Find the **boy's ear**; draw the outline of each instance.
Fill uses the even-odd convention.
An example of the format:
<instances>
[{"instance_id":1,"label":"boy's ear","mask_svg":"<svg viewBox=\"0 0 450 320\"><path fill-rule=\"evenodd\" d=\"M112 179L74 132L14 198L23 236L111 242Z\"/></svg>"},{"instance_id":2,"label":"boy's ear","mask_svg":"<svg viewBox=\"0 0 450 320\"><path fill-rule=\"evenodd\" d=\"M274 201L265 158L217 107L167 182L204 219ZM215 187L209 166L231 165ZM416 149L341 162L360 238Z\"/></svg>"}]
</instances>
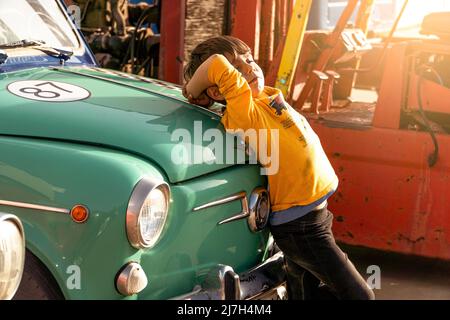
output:
<instances>
[{"instance_id":1,"label":"boy's ear","mask_svg":"<svg viewBox=\"0 0 450 320\"><path fill-rule=\"evenodd\" d=\"M216 101L220 101L225 100L223 96L220 92L217 86L212 86L207 88L207 93L209 97Z\"/></svg>"}]
</instances>

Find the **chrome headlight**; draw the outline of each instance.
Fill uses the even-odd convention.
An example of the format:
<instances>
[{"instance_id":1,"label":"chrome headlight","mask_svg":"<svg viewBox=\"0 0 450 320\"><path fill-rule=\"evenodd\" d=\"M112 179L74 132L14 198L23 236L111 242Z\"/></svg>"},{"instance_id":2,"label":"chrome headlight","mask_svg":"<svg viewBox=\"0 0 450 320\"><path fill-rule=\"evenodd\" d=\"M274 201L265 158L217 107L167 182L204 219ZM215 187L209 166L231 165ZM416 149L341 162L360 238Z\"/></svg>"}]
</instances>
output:
<instances>
[{"instance_id":1,"label":"chrome headlight","mask_svg":"<svg viewBox=\"0 0 450 320\"><path fill-rule=\"evenodd\" d=\"M128 207L126 218L126 222L127 234L130 244L137 249L150 248L156 244L160 237L166 221L168 211L170 195L170 189L167 183L149 178L144 178L138 182L133 192Z\"/></svg>"},{"instance_id":2,"label":"chrome headlight","mask_svg":"<svg viewBox=\"0 0 450 320\"><path fill-rule=\"evenodd\" d=\"M24 266L25 254L25 238L22 224L18 218L13 215L0 213L0 300L11 299L14 295L21 281Z\"/></svg>"},{"instance_id":3,"label":"chrome headlight","mask_svg":"<svg viewBox=\"0 0 450 320\"><path fill-rule=\"evenodd\" d=\"M269 215L270 211L270 200L268 192L265 188L260 187L253 190L250 196L249 205L249 211L248 224L251 231L256 232L261 230L265 228L268 222Z\"/></svg>"}]
</instances>

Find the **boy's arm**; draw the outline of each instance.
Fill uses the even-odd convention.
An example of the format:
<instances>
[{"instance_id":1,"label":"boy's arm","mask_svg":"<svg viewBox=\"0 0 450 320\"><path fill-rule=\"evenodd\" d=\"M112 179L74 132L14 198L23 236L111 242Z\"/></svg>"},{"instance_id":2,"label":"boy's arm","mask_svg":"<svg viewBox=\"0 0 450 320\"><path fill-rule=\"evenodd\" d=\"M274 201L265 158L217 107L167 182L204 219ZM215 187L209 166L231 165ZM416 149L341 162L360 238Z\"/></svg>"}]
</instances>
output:
<instances>
[{"instance_id":1,"label":"boy's arm","mask_svg":"<svg viewBox=\"0 0 450 320\"><path fill-rule=\"evenodd\" d=\"M215 54L211 56L200 65L186 86L186 92L189 98L191 97L195 99L199 97L203 91L215 84L208 80L208 70L212 62L219 54Z\"/></svg>"},{"instance_id":2,"label":"boy's arm","mask_svg":"<svg viewBox=\"0 0 450 320\"><path fill-rule=\"evenodd\" d=\"M211 56L197 69L192 78L186 85L185 96L193 103L200 104L195 102L196 98L201 97L205 89L213 86L217 86L221 95L225 98L226 104L226 110L222 118L222 122L226 129L248 129L258 117L256 109L254 107L251 90L247 82L237 70L231 64L224 55L216 54Z\"/></svg>"}]
</instances>

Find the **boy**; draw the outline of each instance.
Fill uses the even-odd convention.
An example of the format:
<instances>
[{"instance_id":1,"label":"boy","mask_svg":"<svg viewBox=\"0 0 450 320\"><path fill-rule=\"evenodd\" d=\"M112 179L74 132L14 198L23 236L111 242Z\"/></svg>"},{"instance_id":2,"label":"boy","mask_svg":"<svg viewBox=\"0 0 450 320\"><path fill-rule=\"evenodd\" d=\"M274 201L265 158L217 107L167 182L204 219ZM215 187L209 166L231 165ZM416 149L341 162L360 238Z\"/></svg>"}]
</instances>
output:
<instances>
[{"instance_id":1,"label":"boy","mask_svg":"<svg viewBox=\"0 0 450 320\"><path fill-rule=\"evenodd\" d=\"M203 106L210 106L213 101L226 102L226 108L221 122L227 130L267 129L278 130L279 138L278 150L272 150L268 152L278 152L279 162L279 171L268 176L270 198L272 209L269 220L271 232L277 245L285 255L288 271L288 294L291 299L310 299L306 281L311 274L328 286L335 296L341 299L374 299L374 295L354 266L336 244L331 229L333 216L327 209L327 200L335 191L338 185L338 179L316 135L304 117L285 102L280 90L264 86L264 76L262 70L253 60L250 48L239 39L228 36L219 36L202 42L192 51L184 72L186 82L182 93L193 103Z\"/></svg>"}]
</instances>

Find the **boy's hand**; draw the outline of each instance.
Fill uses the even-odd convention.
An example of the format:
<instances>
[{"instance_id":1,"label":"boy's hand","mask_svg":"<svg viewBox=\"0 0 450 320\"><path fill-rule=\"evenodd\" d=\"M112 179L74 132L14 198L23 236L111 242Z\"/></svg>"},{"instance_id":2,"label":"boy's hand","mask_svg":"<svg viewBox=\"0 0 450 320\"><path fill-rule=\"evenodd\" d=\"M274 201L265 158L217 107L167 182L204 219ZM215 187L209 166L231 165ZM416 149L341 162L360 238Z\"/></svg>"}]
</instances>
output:
<instances>
[{"instance_id":1,"label":"boy's hand","mask_svg":"<svg viewBox=\"0 0 450 320\"><path fill-rule=\"evenodd\" d=\"M208 108L214 103L205 93L201 93L199 97L195 98L193 98L191 94L189 98L188 98L190 103L192 103L198 105L202 107Z\"/></svg>"},{"instance_id":2,"label":"boy's hand","mask_svg":"<svg viewBox=\"0 0 450 320\"><path fill-rule=\"evenodd\" d=\"M193 97L192 94L189 94L186 89L187 83L183 85L182 93L185 98L187 98L190 103L198 105L202 107L208 108L209 107L213 104L214 100L213 102L204 92L202 93L196 98Z\"/></svg>"}]
</instances>

